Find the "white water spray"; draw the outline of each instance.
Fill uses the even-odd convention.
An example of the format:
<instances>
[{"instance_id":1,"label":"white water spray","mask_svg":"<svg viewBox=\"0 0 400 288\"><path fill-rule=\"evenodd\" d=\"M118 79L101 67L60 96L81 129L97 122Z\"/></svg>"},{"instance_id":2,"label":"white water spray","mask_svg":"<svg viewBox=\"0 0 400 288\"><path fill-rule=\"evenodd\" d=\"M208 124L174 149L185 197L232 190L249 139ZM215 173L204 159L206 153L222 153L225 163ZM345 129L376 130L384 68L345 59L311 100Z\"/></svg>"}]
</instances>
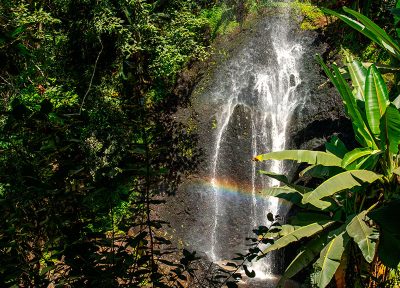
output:
<instances>
[{"instance_id":1,"label":"white water spray","mask_svg":"<svg viewBox=\"0 0 400 288\"><path fill-rule=\"evenodd\" d=\"M267 28L270 33L273 51L268 51L261 57L269 57L259 63L259 55L254 55L255 51L245 49L239 59L233 59L227 68L228 72L223 87L214 92L214 96L220 105L220 109L216 116L217 126L215 133L214 151L211 163L211 182L213 191L214 211L211 245L209 255L214 262L222 260L218 250L225 242L221 240L225 235L220 235L220 228L223 217L227 217L227 204L221 197L218 182L224 175L220 174L221 167L226 161L222 156L225 138L238 107L242 107L249 119L251 137L249 150L253 154L249 158L258 154L286 149L286 137L288 124L295 109L303 99L296 94L296 89L301 82L299 71L299 61L302 55L302 46L298 43L291 41L285 23L279 23ZM255 162L251 163L251 173L249 181L251 186L251 206L249 210L251 214L249 226L249 233L255 226L268 224L267 213L278 214L279 204L277 199L273 198L262 200L256 197L257 189L279 185L278 180L272 180L257 174L257 170L262 169L281 174L285 172L281 162L277 161L259 164ZM273 266L272 260L267 258L264 262L256 262L252 267L260 278L268 276Z\"/></svg>"}]
</instances>

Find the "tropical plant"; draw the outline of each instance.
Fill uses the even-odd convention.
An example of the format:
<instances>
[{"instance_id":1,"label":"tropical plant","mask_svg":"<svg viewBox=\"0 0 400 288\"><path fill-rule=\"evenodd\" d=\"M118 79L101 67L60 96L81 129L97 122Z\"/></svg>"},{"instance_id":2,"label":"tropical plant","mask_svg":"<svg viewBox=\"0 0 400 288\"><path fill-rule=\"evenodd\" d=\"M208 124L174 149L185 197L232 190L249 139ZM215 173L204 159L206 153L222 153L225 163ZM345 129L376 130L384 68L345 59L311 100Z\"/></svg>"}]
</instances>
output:
<instances>
[{"instance_id":1,"label":"tropical plant","mask_svg":"<svg viewBox=\"0 0 400 288\"><path fill-rule=\"evenodd\" d=\"M344 22L349 26L361 33L380 46L388 51L391 55L397 59L400 59L400 47L398 42L380 27L364 15L356 11L346 7L343 7L343 10L355 18L352 18L347 15L338 13L338 12L325 8L321 9L326 13L334 16L338 18ZM398 14L398 10L393 8L392 12L394 15Z\"/></svg>"},{"instance_id":2,"label":"tropical plant","mask_svg":"<svg viewBox=\"0 0 400 288\"><path fill-rule=\"evenodd\" d=\"M259 193L265 196L272 196L288 200L303 210L283 224L263 235L264 238L274 238L275 242L264 250L258 258L264 257L266 253L280 249L300 240L307 243L286 269L280 283L293 276L313 263L315 271L312 278L318 287L326 287L335 275L337 282L344 278L339 276L345 269L348 277L353 277L352 281L363 287L372 286L374 282L386 282L389 269L397 269L400 261L400 229L393 219L397 219L400 215L399 175L400 113L397 106L397 100L390 101L388 88L378 68L373 64L366 68L359 61L350 59L347 64L347 70L351 80L351 87L338 66L332 65L331 71L318 55L318 60L326 74L340 93L346 112L352 123L356 142L361 146L349 151L342 141L336 135L325 145L326 151L290 150L274 152L256 156L256 161L277 160L292 160L310 165L299 174L319 178L322 183L314 188L304 187L290 182L285 176L263 171L260 172L284 183L286 186L269 188ZM360 22L337 15L389 51L397 59L400 54L399 46L385 32L364 16L346 7L345 11L357 17ZM369 275L368 279L361 278L362 270Z\"/></svg>"}]
</instances>

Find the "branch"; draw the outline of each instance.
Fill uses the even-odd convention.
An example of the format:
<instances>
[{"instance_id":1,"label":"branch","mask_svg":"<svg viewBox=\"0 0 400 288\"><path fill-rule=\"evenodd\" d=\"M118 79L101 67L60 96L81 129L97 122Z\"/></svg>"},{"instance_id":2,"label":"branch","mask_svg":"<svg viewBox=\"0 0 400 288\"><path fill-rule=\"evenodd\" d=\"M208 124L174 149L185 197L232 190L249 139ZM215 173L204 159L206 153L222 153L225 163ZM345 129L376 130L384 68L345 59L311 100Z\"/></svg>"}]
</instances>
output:
<instances>
[{"instance_id":1,"label":"branch","mask_svg":"<svg viewBox=\"0 0 400 288\"><path fill-rule=\"evenodd\" d=\"M100 43L101 47L101 48L95 62L93 71L88 88L82 100L81 107L80 105L79 115L81 115L82 109L85 102L85 100L91 88L94 77L96 70L99 59L104 47L103 46L100 36L98 36L98 39Z\"/></svg>"}]
</instances>

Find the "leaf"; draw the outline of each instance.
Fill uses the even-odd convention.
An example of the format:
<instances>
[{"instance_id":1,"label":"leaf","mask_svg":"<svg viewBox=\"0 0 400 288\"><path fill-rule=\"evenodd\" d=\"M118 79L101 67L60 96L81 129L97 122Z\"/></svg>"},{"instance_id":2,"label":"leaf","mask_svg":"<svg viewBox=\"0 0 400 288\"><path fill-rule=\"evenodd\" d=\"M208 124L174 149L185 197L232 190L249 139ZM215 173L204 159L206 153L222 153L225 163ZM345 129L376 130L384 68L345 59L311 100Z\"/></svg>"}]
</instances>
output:
<instances>
[{"instance_id":1,"label":"leaf","mask_svg":"<svg viewBox=\"0 0 400 288\"><path fill-rule=\"evenodd\" d=\"M339 166L340 168L341 159L334 155L329 153L319 151L301 150L282 150L284 151L273 152L256 156L255 159L259 161L272 160L293 160L299 163L304 162L309 164L316 165L320 164L326 166Z\"/></svg>"},{"instance_id":2,"label":"leaf","mask_svg":"<svg viewBox=\"0 0 400 288\"><path fill-rule=\"evenodd\" d=\"M364 101L365 79L366 81L367 71L367 70L360 62L356 60L353 61L347 64L348 69L352 80L352 85L354 88L353 95L359 100Z\"/></svg>"},{"instance_id":3,"label":"leaf","mask_svg":"<svg viewBox=\"0 0 400 288\"><path fill-rule=\"evenodd\" d=\"M400 95L398 95L391 103L398 109L400 109Z\"/></svg>"},{"instance_id":4,"label":"leaf","mask_svg":"<svg viewBox=\"0 0 400 288\"><path fill-rule=\"evenodd\" d=\"M297 227L292 225L286 224L284 224L284 225L273 228L272 228L262 235L264 239L269 239L286 236L287 235L295 231ZM275 241L271 242L274 243L274 242Z\"/></svg>"},{"instance_id":5,"label":"leaf","mask_svg":"<svg viewBox=\"0 0 400 288\"><path fill-rule=\"evenodd\" d=\"M308 225L314 222L324 221L328 221L332 219L326 214L317 213L309 212L297 212L294 216L290 217L288 221L291 225L299 226L303 226Z\"/></svg>"},{"instance_id":6,"label":"leaf","mask_svg":"<svg viewBox=\"0 0 400 288\"><path fill-rule=\"evenodd\" d=\"M388 146L390 153L397 154L399 150L400 138L400 112L396 109L394 105L391 105L387 107L384 117L382 117L380 127L381 125L381 138L382 146Z\"/></svg>"},{"instance_id":7,"label":"leaf","mask_svg":"<svg viewBox=\"0 0 400 288\"><path fill-rule=\"evenodd\" d=\"M346 230L348 234L352 237L359 247L365 259L368 263L372 262L374 258L376 249L376 242L379 236L378 231L374 228L369 226L364 219L367 219L366 215L368 210L364 210L364 211L355 216L349 224L347 225Z\"/></svg>"},{"instance_id":8,"label":"leaf","mask_svg":"<svg viewBox=\"0 0 400 288\"><path fill-rule=\"evenodd\" d=\"M389 105L388 91L385 83L380 73L373 63L369 68L367 73L367 77L365 85L365 107L367 118L368 123L371 130L373 134L378 135L380 134L380 121L381 117L385 114L387 106Z\"/></svg>"},{"instance_id":9,"label":"leaf","mask_svg":"<svg viewBox=\"0 0 400 288\"><path fill-rule=\"evenodd\" d=\"M336 65L332 65L333 69L332 73L323 61L320 55L317 55L317 60L323 68L325 72L339 92L344 104L346 112L352 121L353 129L355 133L356 139L362 146L367 147L377 148L374 139L370 133L368 128L364 121L363 117L360 113L359 108L347 82L343 77L341 73Z\"/></svg>"},{"instance_id":10,"label":"leaf","mask_svg":"<svg viewBox=\"0 0 400 288\"><path fill-rule=\"evenodd\" d=\"M23 33L26 29L26 27L24 26L20 26L18 27L11 33L11 37L14 38L16 38L19 34Z\"/></svg>"},{"instance_id":11,"label":"leaf","mask_svg":"<svg viewBox=\"0 0 400 288\"><path fill-rule=\"evenodd\" d=\"M129 244L133 246L134 246L138 245L141 241L145 239L148 234L148 232L147 231L143 231L141 232L134 237L133 239L129 239Z\"/></svg>"},{"instance_id":12,"label":"leaf","mask_svg":"<svg viewBox=\"0 0 400 288\"><path fill-rule=\"evenodd\" d=\"M302 203L305 204L309 203L321 209L325 209L332 205L328 202L321 201L319 200L323 198L329 196L346 189L350 189L356 186L361 186L364 182L371 183L377 180L382 178L382 175L366 170L351 170L336 175L330 178L325 181L314 190L303 195Z\"/></svg>"},{"instance_id":13,"label":"leaf","mask_svg":"<svg viewBox=\"0 0 400 288\"><path fill-rule=\"evenodd\" d=\"M225 266L237 268L238 267L236 263L231 262L227 262L225 265Z\"/></svg>"},{"instance_id":14,"label":"leaf","mask_svg":"<svg viewBox=\"0 0 400 288\"><path fill-rule=\"evenodd\" d=\"M353 10L343 6L343 10L348 13L357 18L357 21L345 15L336 12L329 9L323 8L322 11L326 13L337 17L344 22L354 29L358 31L379 45L385 49L390 53L398 59L400 55L400 48L392 38L381 28L365 16Z\"/></svg>"},{"instance_id":15,"label":"leaf","mask_svg":"<svg viewBox=\"0 0 400 288\"><path fill-rule=\"evenodd\" d=\"M360 13L346 7L343 7L343 10L348 13L355 17L364 25L366 29L361 31L360 32L367 36L372 34L372 38L369 38L385 49L397 58L399 59L400 53L400 48L395 40L389 36L386 32L367 17ZM378 40L374 40L374 38Z\"/></svg>"},{"instance_id":16,"label":"leaf","mask_svg":"<svg viewBox=\"0 0 400 288\"><path fill-rule=\"evenodd\" d=\"M270 196L275 197L286 200L295 204L297 203L301 203L302 195L302 194L295 189L286 186L283 186L279 187L273 187L265 189L259 192L260 195L269 197Z\"/></svg>"},{"instance_id":17,"label":"leaf","mask_svg":"<svg viewBox=\"0 0 400 288\"><path fill-rule=\"evenodd\" d=\"M297 229L278 239L271 245L265 249L262 253L265 254L272 251L283 248L284 247L294 242L296 242L303 238L309 237L314 235L335 223L334 221L319 221L321 222L316 222L309 225L300 227Z\"/></svg>"},{"instance_id":18,"label":"leaf","mask_svg":"<svg viewBox=\"0 0 400 288\"><path fill-rule=\"evenodd\" d=\"M42 276L51 271L55 269L57 267L53 265L54 266L49 266L45 267L40 270L40 275Z\"/></svg>"},{"instance_id":19,"label":"leaf","mask_svg":"<svg viewBox=\"0 0 400 288\"><path fill-rule=\"evenodd\" d=\"M328 142L325 143L325 147L327 151L328 152L333 154L340 158L344 158L343 157L348 151L348 150L345 145L338 137L334 135L331 138Z\"/></svg>"},{"instance_id":20,"label":"leaf","mask_svg":"<svg viewBox=\"0 0 400 288\"><path fill-rule=\"evenodd\" d=\"M373 221L379 225L380 231L380 236L378 250L378 254L381 261L387 266L391 268L396 269L400 263L400 225L398 224L398 220L400 217L400 200L393 200L384 206L374 210L367 214Z\"/></svg>"},{"instance_id":21,"label":"leaf","mask_svg":"<svg viewBox=\"0 0 400 288\"><path fill-rule=\"evenodd\" d=\"M323 234L324 235L319 235L306 244L301 252L297 254L297 255L288 266L285 271L277 285L277 287L282 287L286 279L290 279L310 264L320 252L323 248L326 242L327 233Z\"/></svg>"},{"instance_id":22,"label":"leaf","mask_svg":"<svg viewBox=\"0 0 400 288\"><path fill-rule=\"evenodd\" d=\"M321 269L318 274L317 279L317 283L318 287L323 288L329 284L335 273L340 264L343 253L346 247L349 240L349 237L343 227L343 231L338 235L334 235L332 240L324 247L320 254L320 258L318 259L316 263Z\"/></svg>"},{"instance_id":23,"label":"leaf","mask_svg":"<svg viewBox=\"0 0 400 288\"><path fill-rule=\"evenodd\" d=\"M368 156L373 155L380 153L383 153L379 150L373 150L369 148L357 148L349 152L344 156L341 164L343 168L346 168L348 170L346 167L348 166L355 161L361 158L364 158L364 156Z\"/></svg>"},{"instance_id":24,"label":"leaf","mask_svg":"<svg viewBox=\"0 0 400 288\"><path fill-rule=\"evenodd\" d=\"M265 175L266 175L281 182L285 184L289 187L294 189L302 193L304 193L309 191L312 189L303 186L297 185L290 183L290 182L285 175L278 174L273 172L260 170L259 173Z\"/></svg>"},{"instance_id":25,"label":"leaf","mask_svg":"<svg viewBox=\"0 0 400 288\"><path fill-rule=\"evenodd\" d=\"M234 281L230 281L226 283L227 288L238 288L238 287L237 283L233 282Z\"/></svg>"},{"instance_id":26,"label":"leaf","mask_svg":"<svg viewBox=\"0 0 400 288\"><path fill-rule=\"evenodd\" d=\"M400 17L400 9L398 8L394 8L389 11L394 15L392 16L399 17Z\"/></svg>"},{"instance_id":27,"label":"leaf","mask_svg":"<svg viewBox=\"0 0 400 288\"><path fill-rule=\"evenodd\" d=\"M249 271L247 265L243 265L244 270L247 277L248 276L249 278L253 278L257 275L256 274L254 270L253 271Z\"/></svg>"},{"instance_id":28,"label":"leaf","mask_svg":"<svg viewBox=\"0 0 400 288\"><path fill-rule=\"evenodd\" d=\"M344 169L339 167L333 166L313 165L311 165L305 169L300 172L299 175L300 177L309 176L314 178L318 178L325 179L336 175L340 173L345 171Z\"/></svg>"},{"instance_id":29,"label":"leaf","mask_svg":"<svg viewBox=\"0 0 400 288\"><path fill-rule=\"evenodd\" d=\"M380 158L379 156L384 152L377 152L377 153L360 158L355 161L345 168L348 170L375 170L375 169L377 163Z\"/></svg>"},{"instance_id":30,"label":"leaf","mask_svg":"<svg viewBox=\"0 0 400 288\"><path fill-rule=\"evenodd\" d=\"M285 184L290 184L290 182L286 176L281 174L277 174L277 173L269 171L260 170L259 173L262 174L266 175L279 181Z\"/></svg>"},{"instance_id":31,"label":"leaf","mask_svg":"<svg viewBox=\"0 0 400 288\"><path fill-rule=\"evenodd\" d=\"M350 90L349 86L347 82L343 77L339 71L338 67L335 65L333 65L334 74L337 79L338 85L337 89L338 89L343 101L347 114L351 118L354 132L355 132L357 141L364 146L370 147L376 147L376 145L374 146L374 139L370 133L366 124L360 112L360 110L357 104L354 96Z\"/></svg>"},{"instance_id":32,"label":"leaf","mask_svg":"<svg viewBox=\"0 0 400 288\"><path fill-rule=\"evenodd\" d=\"M400 167L398 167L392 171L393 173L400 176Z\"/></svg>"}]
</instances>

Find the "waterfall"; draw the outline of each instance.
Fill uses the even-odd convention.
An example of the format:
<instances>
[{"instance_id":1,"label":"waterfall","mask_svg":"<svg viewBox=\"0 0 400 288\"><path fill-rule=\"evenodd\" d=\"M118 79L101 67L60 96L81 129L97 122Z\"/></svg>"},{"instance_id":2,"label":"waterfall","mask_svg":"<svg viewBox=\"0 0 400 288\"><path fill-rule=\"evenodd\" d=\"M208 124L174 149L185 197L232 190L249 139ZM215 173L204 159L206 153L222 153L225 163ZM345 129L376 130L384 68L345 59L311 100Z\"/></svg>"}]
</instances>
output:
<instances>
[{"instance_id":1,"label":"waterfall","mask_svg":"<svg viewBox=\"0 0 400 288\"><path fill-rule=\"evenodd\" d=\"M267 216L269 212L275 215L279 212L279 202L276 198L264 199L257 197L257 191L263 188L279 185L278 181L259 175L257 171L261 169L283 174L286 170L280 161L258 163L250 160L256 155L273 151L279 151L287 148L287 129L294 111L304 101L297 89L301 82L299 70L303 49L302 45L290 33L287 16L282 16L264 23L259 36L252 43L248 43L237 55L228 61L215 82L217 83L210 93L213 102L218 107L215 117L216 127L213 132L213 137L210 163L211 203L211 241L207 255L215 262L227 258L241 245L239 237L254 236L251 230L260 225L268 225ZM273 273L274 260L270 257L262 262L256 262L253 266L258 276ZM237 191L247 191L247 197L223 196L227 186ZM230 236L236 233L242 234L238 236Z\"/></svg>"}]
</instances>

